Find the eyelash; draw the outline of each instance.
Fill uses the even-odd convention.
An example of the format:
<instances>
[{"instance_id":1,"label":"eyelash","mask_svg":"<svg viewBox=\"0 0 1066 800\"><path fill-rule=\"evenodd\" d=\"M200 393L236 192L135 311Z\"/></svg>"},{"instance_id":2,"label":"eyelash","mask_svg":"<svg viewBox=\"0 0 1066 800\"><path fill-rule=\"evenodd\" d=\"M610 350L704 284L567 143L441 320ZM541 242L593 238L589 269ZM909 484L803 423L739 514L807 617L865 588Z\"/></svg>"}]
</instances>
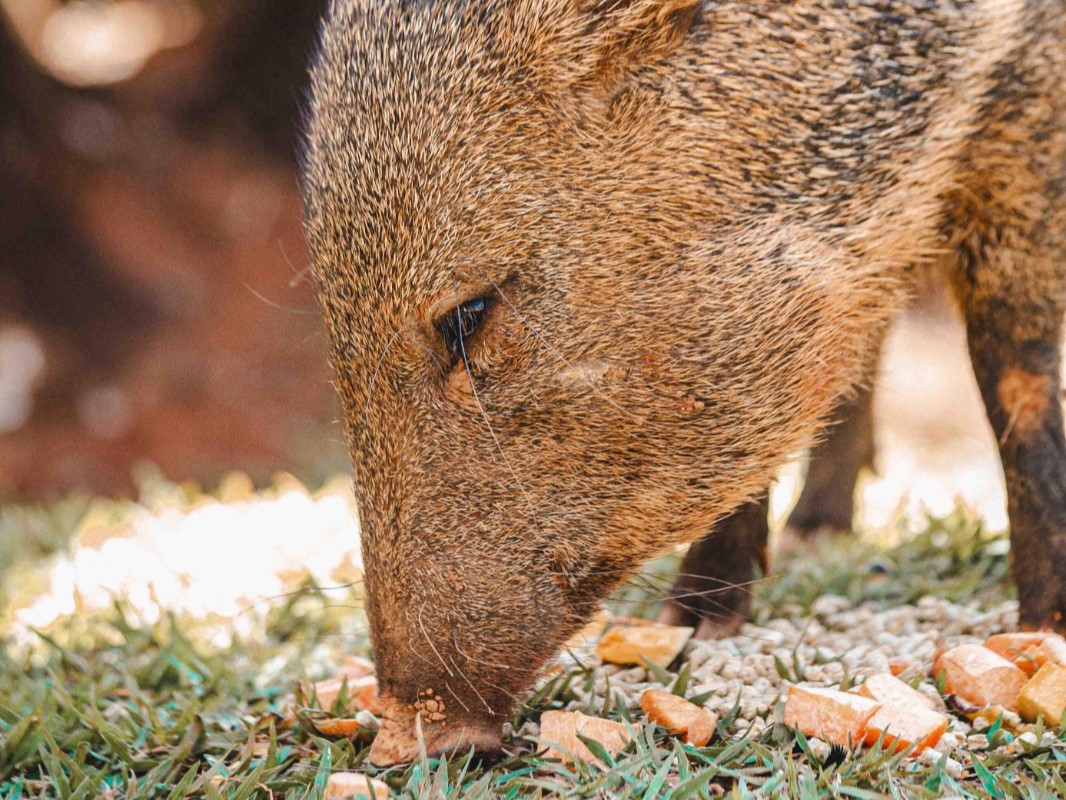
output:
<instances>
[{"instance_id":1,"label":"eyelash","mask_svg":"<svg viewBox=\"0 0 1066 800\"><path fill-rule=\"evenodd\" d=\"M454 308L438 321L436 325L437 330L454 361L462 360L466 361L466 354L469 348L469 343L477 334L483 325L490 309L490 301L485 298L477 298L463 303Z\"/></svg>"}]
</instances>

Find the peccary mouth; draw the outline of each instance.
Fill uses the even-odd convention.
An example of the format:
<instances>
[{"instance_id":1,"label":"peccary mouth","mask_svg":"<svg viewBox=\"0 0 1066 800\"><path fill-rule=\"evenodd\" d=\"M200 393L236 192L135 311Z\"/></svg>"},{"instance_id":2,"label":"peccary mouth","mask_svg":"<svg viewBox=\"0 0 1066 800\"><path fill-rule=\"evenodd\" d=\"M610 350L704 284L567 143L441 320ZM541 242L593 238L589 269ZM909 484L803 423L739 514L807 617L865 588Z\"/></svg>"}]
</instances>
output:
<instances>
[{"instance_id":1,"label":"peccary mouth","mask_svg":"<svg viewBox=\"0 0 1066 800\"><path fill-rule=\"evenodd\" d=\"M453 755L465 756L473 749L476 760L488 763L499 759L502 749L502 725L498 720L474 721L460 719L431 721L410 705L400 703L389 698L385 698L387 708L382 717L382 725L372 745L369 758L374 766L385 767L416 761L424 752L429 759Z\"/></svg>"}]
</instances>

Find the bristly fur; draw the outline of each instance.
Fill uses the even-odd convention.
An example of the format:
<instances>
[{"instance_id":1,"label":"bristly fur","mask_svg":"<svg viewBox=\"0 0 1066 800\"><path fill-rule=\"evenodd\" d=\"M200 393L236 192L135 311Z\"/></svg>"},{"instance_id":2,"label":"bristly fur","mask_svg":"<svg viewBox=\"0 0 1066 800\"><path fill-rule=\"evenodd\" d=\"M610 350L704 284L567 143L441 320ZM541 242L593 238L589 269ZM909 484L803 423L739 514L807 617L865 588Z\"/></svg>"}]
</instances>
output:
<instances>
[{"instance_id":1,"label":"bristly fur","mask_svg":"<svg viewBox=\"0 0 1066 800\"><path fill-rule=\"evenodd\" d=\"M1066 512L1044 513L1066 491L1056 357L1063 308L1066 15L1061 0L440 0L335 0L314 68L306 160L307 224L354 461L370 619L382 688L407 708L430 689L448 708L444 727L498 725L539 668L613 585L665 548L699 539L720 517L763 492L784 460L812 442L842 396L862 379L919 266L936 265L952 276L968 323L975 361L1012 483L1012 521L1050 600L1022 590L1024 620L1035 625L1066 609ZM452 366L435 323L463 301L496 297L485 323ZM1037 463L1042 489L1022 490ZM1000 382L1011 365L1016 369L1008 394Z\"/></svg>"}]
</instances>

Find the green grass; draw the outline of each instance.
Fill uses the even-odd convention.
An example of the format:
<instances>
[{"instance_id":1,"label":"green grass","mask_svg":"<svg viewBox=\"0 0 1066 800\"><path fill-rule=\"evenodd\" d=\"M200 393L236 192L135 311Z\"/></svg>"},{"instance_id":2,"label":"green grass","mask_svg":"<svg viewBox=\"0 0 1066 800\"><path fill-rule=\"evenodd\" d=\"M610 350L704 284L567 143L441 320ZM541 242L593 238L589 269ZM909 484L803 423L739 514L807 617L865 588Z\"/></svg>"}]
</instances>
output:
<instances>
[{"instance_id":1,"label":"green grass","mask_svg":"<svg viewBox=\"0 0 1066 800\"><path fill-rule=\"evenodd\" d=\"M422 762L380 773L367 764L368 742L324 740L299 723L285 723L285 705L295 682L316 669L324 653L366 651L366 641L352 621L359 602L357 585L339 593L308 586L279 599L263 614L261 634L223 647L213 645L204 624L171 616L146 625L118 603L107 613L65 619L27 648L9 641L0 656L0 800L44 797L77 800L96 798L318 798L331 770L365 770L384 779L399 796L433 798L598 797L643 798L751 797L844 798L957 796L1019 798L1066 797L1066 744L978 754L958 782L946 775L943 763L922 765L872 749L819 762L804 739L780 724L740 739L718 738L705 749L684 745L648 725L615 761L605 756L603 764L564 765L543 759L532 742L510 741L511 757L487 770L464 759ZM962 513L934 522L905 544L887 550L858 540L829 548L756 587L755 614L759 619L788 604L801 611L826 592L889 604L911 602L928 593L983 604L1000 601L1009 591L1004 543ZM0 537L5 571L62 547L77 516L77 503L50 510L0 512ZM536 719L544 709L561 707L596 679L593 669L563 673L543 686L518 713L521 719ZM619 595L627 610L650 610L646 581ZM622 720L640 718L634 709L611 708L607 715ZM651 567L653 575L668 569L666 560Z\"/></svg>"}]
</instances>

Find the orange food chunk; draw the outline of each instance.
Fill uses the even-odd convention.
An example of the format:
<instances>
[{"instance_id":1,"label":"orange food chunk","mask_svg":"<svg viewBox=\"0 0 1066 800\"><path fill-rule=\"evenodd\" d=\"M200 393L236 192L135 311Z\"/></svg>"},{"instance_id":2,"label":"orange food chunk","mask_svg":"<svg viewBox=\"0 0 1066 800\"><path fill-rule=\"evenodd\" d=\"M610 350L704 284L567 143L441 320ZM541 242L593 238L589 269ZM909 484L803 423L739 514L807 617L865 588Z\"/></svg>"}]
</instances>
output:
<instances>
[{"instance_id":1,"label":"orange food chunk","mask_svg":"<svg viewBox=\"0 0 1066 800\"><path fill-rule=\"evenodd\" d=\"M946 675L946 690L972 703L979 705L999 705L1016 712L1018 696L1027 678L1026 674L1014 664L981 645L963 645L951 649L942 654L936 667L937 672L943 670Z\"/></svg>"},{"instance_id":2,"label":"orange food chunk","mask_svg":"<svg viewBox=\"0 0 1066 800\"><path fill-rule=\"evenodd\" d=\"M713 736L717 722L717 716L709 710L696 705L667 691L658 689L648 689L642 694L640 704L642 709L649 720L664 727L670 734L683 734L685 741L698 747L706 745Z\"/></svg>"},{"instance_id":3,"label":"orange food chunk","mask_svg":"<svg viewBox=\"0 0 1066 800\"><path fill-rule=\"evenodd\" d=\"M349 701L349 708L369 711L379 716L384 710L384 706L378 694L378 685L376 677L370 675L350 681L342 677L316 683L313 688L321 707L325 710L329 710L341 694L342 688L347 680L347 697Z\"/></svg>"},{"instance_id":4,"label":"orange food chunk","mask_svg":"<svg viewBox=\"0 0 1066 800\"><path fill-rule=\"evenodd\" d=\"M855 746L864 740L868 722L881 707L880 703L858 694L806 686L794 685L790 688L784 711L784 723L808 736L815 736L833 744L844 746Z\"/></svg>"},{"instance_id":5,"label":"orange food chunk","mask_svg":"<svg viewBox=\"0 0 1066 800\"><path fill-rule=\"evenodd\" d=\"M643 665L642 657L648 661L664 668L676 659L695 632L693 628L652 625L646 626L616 626L607 631L597 646L597 653L603 662L621 665Z\"/></svg>"},{"instance_id":6,"label":"orange food chunk","mask_svg":"<svg viewBox=\"0 0 1066 800\"><path fill-rule=\"evenodd\" d=\"M906 706L918 706L933 710L937 710L937 704L932 698L928 697L892 675L886 674L875 674L867 679L858 689L858 693L884 705L891 704Z\"/></svg>"},{"instance_id":7,"label":"orange food chunk","mask_svg":"<svg viewBox=\"0 0 1066 800\"><path fill-rule=\"evenodd\" d=\"M388 800L390 793L389 787L381 781L371 778L364 774L353 772L337 772L329 775L324 794L325 800Z\"/></svg>"},{"instance_id":8,"label":"orange food chunk","mask_svg":"<svg viewBox=\"0 0 1066 800\"><path fill-rule=\"evenodd\" d=\"M687 731L683 737L684 741L696 747L704 747L714 736L718 719L714 713L707 709L700 709L701 713L691 722Z\"/></svg>"},{"instance_id":9,"label":"orange food chunk","mask_svg":"<svg viewBox=\"0 0 1066 800\"><path fill-rule=\"evenodd\" d=\"M1049 632L1015 632L993 635L987 639L984 646L1006 659L1012 662L1031 676L1037 668L1036 657L1037 648L1044 640L1053 635Z\"/></svg>"},{"instance_id":10,"label":"orange food chunk","mask_svg":"<svg viewBox=\"0 0 1066 800\"><path fill-rule=\"evenodd\" d=\"M1047 663L1053 663L1062 666L1066 666L1066 641L1060 635L1051 635L1042 641L1035 651L1035 659L1038 666Z\"/></svg>"},{"instance_id":11,"label":"orange food chunk","mask_svg":"<svg viewBox=\"0 0 1066 800\"><path fill-rule=\"evenodd\" d=\"M872 747L884 733L883 747L887 750L901 751L914 746L913 755L917 755L927 748L934 746L947 729L949 722L948 717L925 706L908 703L892 702L883 705L869 720L866 730L865 743Z\"/></svg>"},{"instance_id":12,"label":"orange food chunk","mask_svg":"<svg viewBox=\"0 0 1066 800\"><path fill-rule=\"evenodd\" d=\"M346 719L334 718L330 719L311 720L311 723L320 735L337 738L354 738L371 734L372 730L361 723L356 719Z\"/></svg>"},{"instance_id":13,"label":"orange food chunk","mask_svg":"<svg viewBox=\"0 0 1066 800\"><path fill-rule=\"evenodd\" d=\"M588 739L599 742L610 755L615 756L631 738L628 727L622 723L600 718L588 716L577 712L553 711L545 711L541 718L539 739L554 746L547 751L547 756L558 758L564 761L573 761L575 757L588 761L596 760L592 753L578 737L578 733Z\"/></svg>"},{"instance_id":14,"label":"orange food chunk","mask_svg":"<svg viewBox=\"0 0 1066 800\"><path fill-rule=\"evenodd\" d=\"M1042 714L1045 724L1056 727L1066 707L1066 667L1049 662L1043 665L1023 688L1018 698L1018 708L1023 719L1034 723Z\"/></svg>"},{"instance_id":15,"label":"orange food chunk","mask_svg":"<svg viewBox=\"0 0 1066 800\"><path fill-rule=\"evenodd\" d=\"M911 666L910 662L902 659L892 659L889 663L889 668L892 675L897 676L904 672Z\"/></svg>"}]
</instances>

